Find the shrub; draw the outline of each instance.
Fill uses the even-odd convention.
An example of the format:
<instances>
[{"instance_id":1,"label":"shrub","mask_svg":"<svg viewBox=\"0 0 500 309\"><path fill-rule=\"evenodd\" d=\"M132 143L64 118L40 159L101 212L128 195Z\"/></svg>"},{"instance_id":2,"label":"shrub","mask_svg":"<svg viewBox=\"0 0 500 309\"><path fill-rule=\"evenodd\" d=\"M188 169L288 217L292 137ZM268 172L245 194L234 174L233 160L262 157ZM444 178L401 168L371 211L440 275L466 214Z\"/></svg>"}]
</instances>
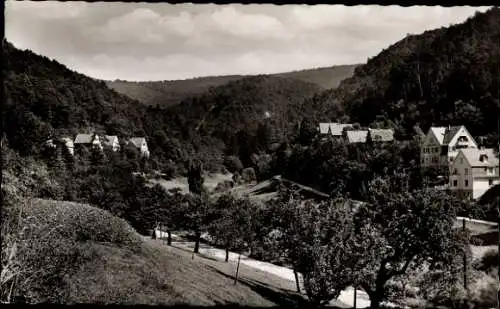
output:
<instances>
[{"instance_id":1,"label":"shrub","mask_svg":"<svg viewBox=\"0 0 500 309\"><path fill-rule=\"evenodd\" d=\"M494 268L498 268L499 264L498 263L498 250L496 249L489 249L491 250L486 251L482 257L479 262L475 267L477 269L482 271L489 272L493 270Z\"/></svg>"},{"instance_id":2,"label":"shrub","mask_svg":"<svg viewBox=\"0 0 500 309\"><path fill-rule=\"evenodd\" d=\"M242 178L244 182L251 182L256 180L256 174L254 169L252 168L245 168L242 172Z\"/></svg>"},{"instance_id":3,"label":"shrub","mask_svg":"<svg viewBox=\"0 0 500 309\"><path fill-rule=\"evenodd\" d=\"M480 308L491 308L496 306L497 300L497 293L499 286L498 279L494 278L483 273L476 281L474 285L471 289L472 293L471 298L475 305Z\"/></svg>"},{"instance_id":4,"label":"shrub","mask_svg":"<svg viewBox=\"0 0 500 309\"><path fill-rule=\"evenodd\" d=\"M88 242L111 243L119 247L126 248L132 252L140 250L141 240L135 231L123 220L112 216L109 212L85 205L68 202L61 202L32 199L26 199L21 203L12 206L6 214L5 224L2 228L2 235L8 240L6 244L2 243L2 253L6 248L13 258L2 254L2 266L9 264L12 280L6 277L2 279L2 291L5 283L13 287L14 295L23 295L36 302L46 301L59 303L64 302L67 297L67 287L65 283L74 271L84 262L92 258L88 249ZM4 300L7 295L3 294ZM9 259L14 261L9 263Z\"/></svg>"},{"instance_id":5,"label":"shrub","mask_svg":"<svg viewBox=\"0 0 500 309\"><path fill-rule=\"evenodd\" d=\"M231 189L234 185L234 182L230 180L226 180L222 182L220 182L218 183L214 190L215 193L227 191Z\"/></svg>"},{"instance_id":6,"label":"shrub","mask_svg":"<svg viewBox=\"0 0 500 309\"><path fill-rule=\"evenodd\" d=\"M224 160L224 166L226 167L228 171L232 173L239 172L244 168L242 163L238 157L234 156L227 156Z\"/></svg>"}]
</instances>

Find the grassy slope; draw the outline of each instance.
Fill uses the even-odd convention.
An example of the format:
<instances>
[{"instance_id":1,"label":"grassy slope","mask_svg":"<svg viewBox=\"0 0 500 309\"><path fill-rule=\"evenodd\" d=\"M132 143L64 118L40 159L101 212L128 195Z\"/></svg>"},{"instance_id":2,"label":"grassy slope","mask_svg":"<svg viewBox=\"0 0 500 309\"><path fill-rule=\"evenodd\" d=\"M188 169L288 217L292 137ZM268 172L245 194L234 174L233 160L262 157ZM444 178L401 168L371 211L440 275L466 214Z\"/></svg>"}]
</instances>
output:
<instances>
[{"instance_id":1,"label":"grassy slope","mask_svg":"<svg viewBox=\"0 0 500 309\"><path fill-rule=\"evenodd\" d=\"M88 205L66 202L36 199L24 204L24 224L31 227L26 235L32 236L20 241L19 260L45 271L46 275L35 278L28 287L29 291L23 293L35 301L49 301L69 304L76 303L173 305L177 304L200 305L233 304L248 306L270 306L290 303L292 299L303 299L293 292L293 283L286 282L271 275L242 267L241 271L243 282L237 286L233 284L234 265L200 258L191 259L191 254L176 248L162 246L151 240L146 240L131 229L128 224L104 211ZM38 287L45 287L39 292L33 292Z\"/></svg>"},{"instance_id":2,"label":"grassy slope","mask_svg":"<svg viewBox=\"0 0 500 309\"><path fill-rule=\"evenodd\" d=\"M249 76L241 75L233 75L229 76L213 76L182 80L166 81L137 82L117 80L113 81L105 81L108 86L116 91L138 100L148 105L172 106L178 104L184 99L190 96L200 94L206 91L211 87L221 86L231 81L237 80ZM336 88L342 80L351 76L358 65L343 65L337 66L296 71L268 75L279 77L292 78L307 82L313 83L324 89Z\"/></svg>"}]
</instances>

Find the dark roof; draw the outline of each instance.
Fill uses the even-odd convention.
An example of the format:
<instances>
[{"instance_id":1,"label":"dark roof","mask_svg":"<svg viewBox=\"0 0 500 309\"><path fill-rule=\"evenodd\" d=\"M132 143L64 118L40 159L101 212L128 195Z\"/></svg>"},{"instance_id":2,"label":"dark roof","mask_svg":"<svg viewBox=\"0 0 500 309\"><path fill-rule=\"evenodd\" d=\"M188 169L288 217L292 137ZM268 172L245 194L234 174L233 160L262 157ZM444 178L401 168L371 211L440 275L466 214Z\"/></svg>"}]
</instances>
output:
<instances>
[{"instance_id":1,"label":"dark roof","mask_svg":"<svg viewBox=\"0 0 500 309\"><path fill-rule=\"evenodd\" d=\"M448 145L451 141L453 138L458 132L462 126L451 126L447 128L444 135L443 142L444 145Z\"/></svg>"}]
</instances>

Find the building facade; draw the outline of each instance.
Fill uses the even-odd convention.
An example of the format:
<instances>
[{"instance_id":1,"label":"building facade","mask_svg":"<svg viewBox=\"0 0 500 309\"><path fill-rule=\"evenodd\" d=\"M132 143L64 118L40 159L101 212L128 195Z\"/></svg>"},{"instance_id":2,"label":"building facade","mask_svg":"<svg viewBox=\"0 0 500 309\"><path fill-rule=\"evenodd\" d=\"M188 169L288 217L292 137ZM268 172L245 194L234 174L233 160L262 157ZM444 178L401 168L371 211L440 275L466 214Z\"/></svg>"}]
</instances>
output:
<instances>
[{"instance_id":1,"label":"building facade","mask_svg":"<svg viewBox=\"0 0 500 309\"><path fill-rule=\"evenodd\" d=\"M120 146L118 137L114 135L112 136L108 135L104 135L102 139L103 143L103 145L110 148L111 150L115 152L120 150Z\"/></svg>"},{"instance_id":2,"label":"building facade","mask_svg":"<svg viewBox=\"0 0 500 309\"><path fill-rule=\"evenodd\" d=\"M420 159L421 157L421 167L426 168L432 167L436 168L447 169L454 160L457 155L459 150L470 148L477 149L478 147L476 142L464 126L451 126L447 127L431 127L421 144Z\"/></svg>"},{"instance_id":3,"label":"building facade","mask_svg":"<svg viewBox=\"0 0 500 309\"><path fill-rule=\"evenodd\" d=\"M478 199L488 190L495 185L500 183L499 169L498 165L499 161L493 149L464 148L459 150L450 167L449 187L451 191L464 198Z\"/></svg>"},{"instance_id":4,"label":"building facade","mask_svg":"<svg viewBox=\"0 0 500 309\"><path fill-rule=\"evenodd\" d=\"M129 143L133 144L139 151L141 155L141 157L144 157L149 158L150 154L146 140L144 137L132 137L131 139L130 137Z\"/></svg>"}]
</instances>

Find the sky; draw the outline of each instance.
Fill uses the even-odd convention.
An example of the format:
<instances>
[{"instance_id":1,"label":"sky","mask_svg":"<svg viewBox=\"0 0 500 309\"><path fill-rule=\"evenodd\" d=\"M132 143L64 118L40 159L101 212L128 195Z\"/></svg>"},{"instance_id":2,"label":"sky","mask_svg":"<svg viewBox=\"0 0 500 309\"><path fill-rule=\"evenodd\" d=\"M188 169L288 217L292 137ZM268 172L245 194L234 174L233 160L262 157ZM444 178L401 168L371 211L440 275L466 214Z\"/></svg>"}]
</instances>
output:
<instances>
[{"instance_id":1,"label":"sky","mask_svg":"<svg viewBox=\"0 0 500 309\"><path fill-rule=\"evenodd\" d=\"M453 7L425 6L403 7L398 6L284 5L253 4L249 5L232 4L226 5L202 4L58 2L54 1L31 2L27 1L6 1L5 6L5 37L18 48L28 49L58 61L72 69L95 78L110 80L171 80L214 75L251 74L264 74L337 65L365 63L368 59L409 34L418 34L428 30L463 22L477 11L485 12L488 7Z\"/></svg>"}]
</instances>

